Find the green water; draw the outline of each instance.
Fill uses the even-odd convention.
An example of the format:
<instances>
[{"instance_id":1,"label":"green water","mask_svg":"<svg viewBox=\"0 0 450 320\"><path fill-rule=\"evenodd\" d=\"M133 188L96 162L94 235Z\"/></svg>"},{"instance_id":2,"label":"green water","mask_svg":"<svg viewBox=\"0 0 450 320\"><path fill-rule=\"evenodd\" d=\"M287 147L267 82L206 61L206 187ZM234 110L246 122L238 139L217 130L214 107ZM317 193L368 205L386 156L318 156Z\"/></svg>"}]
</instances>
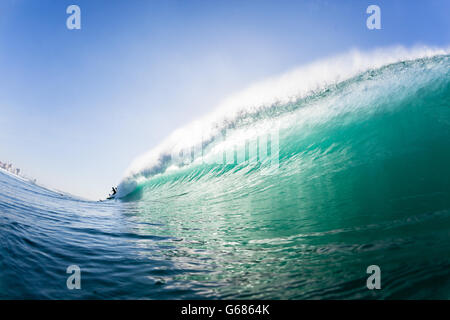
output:
<instances>
[{"instance_id":1,"label":"green water","mask_svg":"<svg viewBox=\"0 0 450 320\"><path fill-rule=\"evenodd\" d=\"M127 205L132 207L140 221L160 223L165 227L146 228L144 232L175 237L181 242L170 254L188 269L195 260L206 271L166 275L171 279L212 285L211 292L225 298L446 298L450 297L450 65L449 55L431 58L398 63L364 73L290 104L273 106L240 122L230 130L245 139L243 128L254 127L261 123L279 128L279 166L269 175L262 174L264 162L222 165L192 164L175 171L167 171L147 178L129 198ZM377 264L381 268L382 290L368 290L366 286L366 267Z\"/></svg>"}]
</instances>

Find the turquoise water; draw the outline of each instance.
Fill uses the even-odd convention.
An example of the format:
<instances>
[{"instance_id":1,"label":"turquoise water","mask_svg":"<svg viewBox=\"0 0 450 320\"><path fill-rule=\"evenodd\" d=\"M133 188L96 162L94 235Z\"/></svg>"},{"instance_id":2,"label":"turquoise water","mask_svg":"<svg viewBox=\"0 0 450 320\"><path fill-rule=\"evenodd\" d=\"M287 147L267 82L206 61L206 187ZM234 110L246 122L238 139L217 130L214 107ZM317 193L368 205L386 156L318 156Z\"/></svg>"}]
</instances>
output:
<instances>
[{"instance_id":1,"label":"turquoise water","mask_svg":"<svg viewBox=\"0 0 450 320\"><path fill-rule=\"evenodd\" d=\"M224 150L235 157L234 163L222 164L196 162L193 153L189 161L173 170L169 157L161 157L157 167L149 167L131 177L133 187L119 200L104 202L89 202L56 193L0 173L0 253L0 298L137 298L182 299L186 298L339 299L377 298L381 299L450 298L450 57L445 55L390 64L377 69L370 69L351 78L325 87L295 101L274 104L252 113L243 114L225 126L227 133L225 140L235 138L242 142L252 134L260 137L276 128L278 137L277 166L264 160L260 143L253 161L247 144L227 144L212 138L204 146L203 155L219 145L219 158ZM70 291L66 287L66 267L79 264L82 272L82 289ZM370 264L381 267L381 290L368 290L366 269ZM245 157L237 162L239 150Z\"/></svg>"}]
</instances>

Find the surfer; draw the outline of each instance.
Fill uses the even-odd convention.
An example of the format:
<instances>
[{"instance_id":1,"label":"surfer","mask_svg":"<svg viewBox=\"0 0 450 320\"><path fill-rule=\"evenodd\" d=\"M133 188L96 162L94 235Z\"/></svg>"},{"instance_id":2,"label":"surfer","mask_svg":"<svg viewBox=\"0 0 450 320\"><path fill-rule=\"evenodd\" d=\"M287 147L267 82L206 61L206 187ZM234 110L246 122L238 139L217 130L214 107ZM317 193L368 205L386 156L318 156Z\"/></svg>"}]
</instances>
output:
<instances>
[{"instance_id":1,"label":"surfer","mask_svg":"<svg viewBox=\"0 0 450 320\"><path fill-rule=\"evenodd\" d=\"M112 189L112 190L108 197L107 196L107 200L115 199L115 196L117 193L118 188L113 186Z\"/></svg>"}]
</instances>

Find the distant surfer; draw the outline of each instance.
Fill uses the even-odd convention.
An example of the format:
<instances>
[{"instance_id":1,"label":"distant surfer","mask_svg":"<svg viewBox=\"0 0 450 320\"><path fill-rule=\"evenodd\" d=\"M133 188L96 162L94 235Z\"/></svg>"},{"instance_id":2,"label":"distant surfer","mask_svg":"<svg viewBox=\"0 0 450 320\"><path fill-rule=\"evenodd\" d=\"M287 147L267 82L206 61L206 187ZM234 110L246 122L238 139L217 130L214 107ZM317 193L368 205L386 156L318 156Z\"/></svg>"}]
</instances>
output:
<instances>
[{"instance_id":1,"label":"distant surfer","mask_svg":"<svg viewBox=\"0 0 450 320\"><path fill-rule=\"evenodd\" d=\"M115 199L115 195L117 194L118 188L113 186L112 189L112 190L108 197L107 196L107 200Z\"/></svg>"}]
</instances>

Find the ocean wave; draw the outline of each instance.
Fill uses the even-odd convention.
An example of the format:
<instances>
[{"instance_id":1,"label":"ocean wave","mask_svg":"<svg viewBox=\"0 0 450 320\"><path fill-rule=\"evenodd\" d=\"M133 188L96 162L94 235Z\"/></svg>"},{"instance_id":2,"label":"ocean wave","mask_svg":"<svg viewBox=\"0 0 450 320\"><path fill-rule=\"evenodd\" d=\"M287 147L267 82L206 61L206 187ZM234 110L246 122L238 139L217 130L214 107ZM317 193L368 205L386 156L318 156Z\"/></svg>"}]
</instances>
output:
<instances>
[{"instance_id":1,"label":"ocean wave","mask_svg":"<svg viewBox=\"0 0 450 320\"><path fill-rule=\"evenodd\" d=\"M245 153L243 142L255 140L268 135L278 134L279 130L289 128L294 122L297 128L303 121L305 131L316 123L325 123L337 115L350 112L370 114L376 111L376 105L389 98L397 98L406 96L410 93L402 88L414 87L440 76L448 70L438 65L444 61L436 61L432 58L447 56L450 51L446 49L419 47L408 49L398 47L364 52L353 50L345 54L311 63L284 74L256 84L226 99L209 115L175 131L164 141L155 148L134 160L118 187L118 198L124 197L135 191L155 176L175 171L195 164L221 162L222 154L233 153L237 145ZM288 115L303 108L302 119ZM437 75L429 72L421 74L421 70L436 69Z\"/></svg>"}]
</instances>

